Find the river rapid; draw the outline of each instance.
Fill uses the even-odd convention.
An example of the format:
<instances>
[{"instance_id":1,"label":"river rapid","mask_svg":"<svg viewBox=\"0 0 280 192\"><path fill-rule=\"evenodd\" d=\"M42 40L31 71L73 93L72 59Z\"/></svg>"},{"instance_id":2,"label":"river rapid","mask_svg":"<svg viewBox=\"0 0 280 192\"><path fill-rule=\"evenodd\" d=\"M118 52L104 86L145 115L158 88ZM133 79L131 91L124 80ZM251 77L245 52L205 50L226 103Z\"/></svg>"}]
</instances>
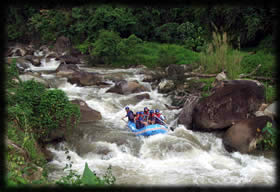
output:
<instances>
[{"instance_id":1,"label":"river rapid","mask_svg":"<svg viewBox=\"0 0 280 192\"><path fill-rule=\"evenodd\" d=\"M206 133L194 132L185 128L183 125L176 125L176 118L180 110L168 110L164 104L171 105L171 99L162 94L158 93L157 89L152 89L150 84L142 81L144 76L141 72L142 68L120 69L90 68L79 65L83 70L105 74L123 73L126 80L137 80L149 89L150 99L145 99L139 102L132 97L138 94L122 95L105 92L115 84L111 81L112 86L101 88L97 86L80 87L74 84L68 83L66 79L56 77L55 74L44 73L45 70L54 70L58 67L59 62L51 59L49 62L43 61L41 67L30 67L34 71L39 71L43 72L42 77L49 80L53 86L64 91L70 100L77 99L82 99L92 108L100 112L103 118L95 123L84 123L79 125L77 132L73 137L69 143L63 142L48 148L53 154L55 158L48 165L50 169L49 180L57 180L62 176L67 175L69 170L62 170L69 162L66 157L70 154L72 163L72 169L82 174L86 162L90 168L99 176L103 176L106 172L109 166L111 166L111 170L116 179L115 184L123 186L183 186L229 186L260 185L273 186L276 182L276 160L274 155L267 156L242 154L238 152L230 153L225 150L222 143L222 139L216 136L212 133ZM154 109L158 108L165 116L169 125L176 128L174 132L170 131L164 135L160 134L149 137L137 137L126 127L126 123L120 119L125 115L124 106L129 106L134 112L142 111L145 106L150 109ZM65 153L68 149L69 153Z\"/></svg>"}]
</instances>

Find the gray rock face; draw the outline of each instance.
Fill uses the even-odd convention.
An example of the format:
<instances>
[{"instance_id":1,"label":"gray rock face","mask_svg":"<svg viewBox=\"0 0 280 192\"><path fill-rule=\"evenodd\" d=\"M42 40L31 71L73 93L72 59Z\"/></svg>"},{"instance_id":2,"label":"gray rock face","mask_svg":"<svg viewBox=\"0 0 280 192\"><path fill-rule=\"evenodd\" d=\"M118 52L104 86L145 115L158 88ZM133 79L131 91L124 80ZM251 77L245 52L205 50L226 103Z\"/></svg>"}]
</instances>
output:
<instances>
[{"instance_id":1,"label":"gray rock face","mask_svg":"<svg viewBox=\"0 0 280 192\"><path fill-rule=\"evenodd\" d=\"M193 116L193 125L192 129L197 130L204 131L208 131L227 128L231 126L234 123L246 119L257 111L262 103L264 102L265 98L264 86L254 81L246 80L235 80L231 81L226 81L221 84L217 87L215 87L214 93L210 96L198 102L194 109Z\"/></svg>"}]
</instances>

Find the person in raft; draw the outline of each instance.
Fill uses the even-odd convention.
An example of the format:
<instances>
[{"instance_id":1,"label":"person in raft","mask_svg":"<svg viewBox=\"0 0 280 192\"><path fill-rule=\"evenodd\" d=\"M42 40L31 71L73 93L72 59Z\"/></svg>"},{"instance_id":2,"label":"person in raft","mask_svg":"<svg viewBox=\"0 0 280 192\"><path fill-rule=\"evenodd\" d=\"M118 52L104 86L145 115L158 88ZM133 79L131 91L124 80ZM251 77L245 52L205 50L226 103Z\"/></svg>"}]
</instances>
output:
<instances>
[{"instance_id":1,"label":"person in raft","mask_svg":"<svg viewBox=\"0 0 280 192\"><path fill-rule=\"evenodd\" d=\"M163 125L165 123L164 120L165 120L164 116L160 113L158 109L156 109L155 112L154 116L155 118L155 124L159 124Z\"/></svg>"},{"instance_id":2,"label":"person in raft","mask_svg":"<svg viewBox=\"0 0 280 192\"><path fill-rule=\"evenodd\" d=\"M130 110L129 107L125 107L126 112L127 112L126 116L122 117L123 120L125 117L128 117L128 121L134 122L134 115L133 111Z\"/></svg>"},{"instance_id":3,"label":"person in raft","mask_svg":"<svg viewBox=\"0 0 280 192\"><path fill-rule=\"evenodd\" d=\"M155 116L154 110L150 110L149 112L148 123L151 124L155 124L155 119L154 114Z\"/></svg>"},{"instance_id":4,"label":"person in raft","mask_svg":"<svg viewBox=\"0 0 280 192\"><path fill-rule=\"evenodd\" d=\"M136 116L134 120L135 124L137 129L140 129L148 125L148 123L144 121L143 116L143 112L141 111L142 112L138 112L137 111Z\"/></svg>"},{"instance_id":5,"label":"person in raft","mask_svg":"<svg viewBox=\"0 0 280 192\"><path fill-rule=\"evenodd\" d=\"M146 107L144 107L143 117L145 122L148 122L149 113L149 109Z\"/></svg>"}]
</instances>

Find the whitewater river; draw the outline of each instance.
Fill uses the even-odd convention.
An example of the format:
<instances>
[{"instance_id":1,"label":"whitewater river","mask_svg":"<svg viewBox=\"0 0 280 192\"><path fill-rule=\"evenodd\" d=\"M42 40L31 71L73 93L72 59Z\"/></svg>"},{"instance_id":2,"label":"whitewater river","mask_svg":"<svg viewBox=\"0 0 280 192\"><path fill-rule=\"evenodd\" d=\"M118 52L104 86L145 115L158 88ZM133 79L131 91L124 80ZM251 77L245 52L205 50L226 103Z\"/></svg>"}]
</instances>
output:
<instances>
[{"instance_id":1,"label":"whitewater river","mask_svg":"<svg viewBox=\"0 0 280 192\"><path fill-rule=\"evenodd\" d=\"M111 166L113 175L115 176L117 185L134 186L148 186L152 185L161 186L212 186L225 186L264 185L273 186L276 182L276 161L273 155L268 156L241 154L239 152L229 153L224 149L221 138L217 137L211 133L202 133L189 131L182 125L176 125L176 118L180 110L167 110L164 104L170 105L171 100L163 95L152 89L149 83L142 82L144 75L140 74L141 69L113 69L91 68L79 67L84 70L98 72L102 74L121 73L125 74L125 80L137 80L142 84L150 89L150 100L145 99L138 103L133 97L138 94L126 95L128 96L111 93L104 93L111 87L99 88L94 86L82 87L68 83L65 78L58 78L53 74L43 74L44 78L49 80L58 88L66 92L70 99L82 99L91 107L100 112L103 119L95 123L81 124L77 130L80 130L69 143L61 143L55 146L49 147L49 149L54 155L53 161L49 162L50 171L49 180L58 179L63 175L68 174L67 170L62 170L68 162L67 155L70 155L73 163L72 168L82 174L86 161L90 169L100 176L104 175L108 167ZM135 137L126 126L126 123L120 119L125 115L124 106L129 106L134 112L142 110L145 106L151 109L159 109L167 118L168 124L176 127L175 131L164 135L156 135L148 138L140 137ZM51 70L55 69L59 64L56 60L52 60L48 63L43 62L43 67L32 67L33 71ZM68 154L65 153L66 149L70 150Z\"/></svg>"}]
</instances>

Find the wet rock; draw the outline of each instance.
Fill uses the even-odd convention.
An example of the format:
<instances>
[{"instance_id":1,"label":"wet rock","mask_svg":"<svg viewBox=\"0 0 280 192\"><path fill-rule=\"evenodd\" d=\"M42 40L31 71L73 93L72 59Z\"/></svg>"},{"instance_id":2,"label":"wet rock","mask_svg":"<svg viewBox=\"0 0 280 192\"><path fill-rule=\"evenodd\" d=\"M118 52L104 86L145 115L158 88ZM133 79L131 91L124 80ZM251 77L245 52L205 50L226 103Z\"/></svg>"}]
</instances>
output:
<instances>
[{"instance_id":1,"label":"wet rock","mask_svg":"<svg viewBox=\"0 0 280 192\"><path fill-rule=\"evenodd\" d=\"M76 84L80 86L84 86L99 85L108 85L108 83L104 82L104 79L102 75L92 72L78 71L80 72L74 72L72 75L68 76L68 82L73 83L71 84Z\"/></svg>"},{"instance_id":2,"label":"wet rock","mask_svg":"<svg viewBox=\"0 0 280 192\"><path fill-rule=\"evenodd\" d=\"M121 72L117 73L115 73L103 74L103 76L105 80L109 80L114 82L118 82L124 80L127 73Z\"/></svg>"},{"instance_id":3,"label":"wet rock","mask_svg":"<svg viewBox=\"0 0 280 192\"><path fill-rule=\"evenodd\" d=\"M16 65L19 70L19 71L21 74L27 70L28 69L29 69L32 64L31 62L27 60L22 57L18 58L16 58Z\"/></svg>"},{"instance_id":4,"label":"wet rock","mask_svg":"<svg viewBox=\"0 0 280 192\"><path fill-rule=\"evenodd\" d=\"M77 65L73 64L66 64L62 63L57 67L56 71L56 75L59 77L67 77L75 73L75 72L79 72L80 70Z\"/></svg>"},{"instance_id":5,"label":"wet rock","mask_svg":"<svg viewBox=\"0 0 280 192\"><path fill-rule=\"evenodd\" d=\"M22 74L24 75L19 75L19 77L21 80L22 81L28 81L33 79L34 81L44 84L46 88L49 88L50 86L48 81L42 78L40 78L36 76L29 74Z\"/></svg>"},{"instance_id":6,"label":"wet rock","mask_svg":"<svg viewBox=\"0 0 280 192\"><path fill-rule=\"evenodd\" d=\"M115 93L120 94L127 95L133 93L137 93L149 91L149 89L144 86L140 84L136 81L129 81L123 80L118 82L117 82L114 87L113 87L106 91L107 92Z\"/></svg>"},{"instance_id":7,"label":"wet rock","mask_svg":"<svg viewBox=\"0 0 280 192\"><path fill-rule=\"evenodd\" d=\"M55 52L48 52L45 56L45 58L56 58L57 61L59 59L59 55Z\"/></svg>"},{"instance_id":8,"label":"wet rock","mask_svg":"<svg viewBox=\"0 0 280 192\"><path fill-rule=\"evenodd\" d=\"M38 57L31 55L27 55L23 58L31 62L32 64L32 65L36 66L40 66L41 65L41 61L42 57Z\"/></svg>"},{"instance_id":9,"label":"wet rock","mask_svg":"<svg viewBox=\"0 0 280 192\"><path fill-rule=\"evenodd\" d=\"M80 59L77 57L76 57L69 55L64 55L58 58L59 59L60 59L62 63L71 64L79 64L80 63Z\"/></svg>"},{"instance_id":10,"label":"wet rock","mask_svg":"<svg viewBox=\"0 0 280 192\"><path fill-rule=\"evenodd\" d=\"M139 101L143 100L144 99L150 99L150 95L147 93L143 93L145 94L136 95L135 98Z\"/></svg>"},{"instance_id":11,"label":"wet rock","mask_svg":"<svg viewBox=\"0 0 280 192\"><path fill-rule=\"evenodd\" d=\"M262 136L261 130L266 126L267 122L271 122L271 119L267 116L259 116L261 117L256 117L249 119L242 120L235 124L226 131L223 137L223 143L225 147L226 150L230 152L238 151L242 153L249 153L256 149L256 145L257 141L261 139L261 134Z\"/></svg>"},{"instance_id":12,"label":"wet rock","mask_svg":"<svg viewBox=\"0 0 280 192\"><path fill-rule=\"evenodd\" d=\"M259 108L265 99L264 86L261 84L254 81L246 80L234 80L230 81L224 81L223 84L218 87L216 87L214 93L211 95L198 102L194 109L193 116L193 130L208 131L227 128L231 126L234 123L242 120L254 115L254 114Z\"/></svg>"},{"instance_id":13,"label":"wet rock","mask_svg":"<svg viewBox=\"0 0 280 192\"><path fill-rule=\"evenodd\" d=\"M159 93L167 93L175 89L176 86L173 80L167 80L165 79L163 80L159 83L158 88Z\"/></svg>"},{"instance_id":14,"label":"wet rock","mask_svg":"<svg viewBox=\"0 0 280 192\"><path fill-rule=\"evenodd\" d=\"M193 110L195 106L198 102L200 98L199 96L191 95L189 97L188 95L184 104L183 108L180 113L178 118L178 122L179 124L183 124L186 128L191 128L192 126L192 116Z\"/></svg>"},{"instance_id":15,"label":"wet rock","mask_svg":"<svg viewBox=\"0 0 280 192\"><path fill-rule=\"evenodd\" d=\"M98 120L101 120L102 118L101 113L89 107L85 101L78 99L74 100L72 100L71 103L78 105L80 109L81 114L80 123L83 123L94 122Z\"/></svg>"},{"instance_id":16,"label":"wet rock","mask_svg":"<svg viewBox=\"0 0 280 192\"><path fill-rule=\"evenodd\" d=\"M56 70L56 75L59 77L66 77L69 83L76 84L80 86L103 85L107 85L109 84L105 82L103 76L97 73L92 72L88 72L80 70L77 65L73 64L60 64L58 68Z\"/></svg>"}]
</instances>

